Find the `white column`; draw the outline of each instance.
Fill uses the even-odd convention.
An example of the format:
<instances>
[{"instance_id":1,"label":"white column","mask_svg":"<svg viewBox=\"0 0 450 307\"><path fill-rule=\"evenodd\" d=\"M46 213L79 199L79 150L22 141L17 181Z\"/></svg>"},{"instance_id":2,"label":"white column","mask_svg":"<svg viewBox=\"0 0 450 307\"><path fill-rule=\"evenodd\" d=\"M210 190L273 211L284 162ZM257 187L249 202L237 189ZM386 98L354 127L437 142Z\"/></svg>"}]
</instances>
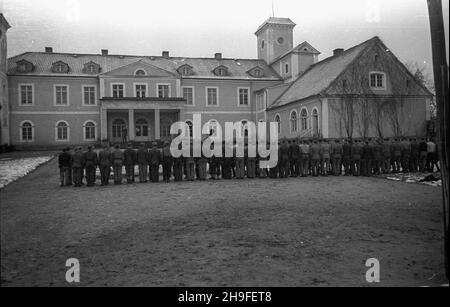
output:
<instances>
[{"instance_id":1,"label":"white column","mask_svg":"<svg viewBox=\"0 0 450 307\"><path fill-rule=\"evenodd\" d=\"M102 141L107 139L108 138L107 131L107 109L106 109L102 107L100 109L100 117L101 135L101 139Z\"/></svg>"},{"instance_id":2,"label":"white column","mask_svg":"<svg viewBox=\"0 0 450 307\"><path fill-rule=\"evenodd\" d=\"M129 109L128 112L128 125L129 123L128 132L128 136L130 141L134 141L135 137L135 131L134 114L134 109Z\"/></svg>"},{"instance_id":3,"label":"white column","mask_svg":"<svg viewBox=\"0 0 450 307\"><path fill-rule=\"evenodd\" d=\"M105 96L105 82L104 78L100 78L99 83L99 97L102 98Z\"/></svg>"},{"instance_id":4,"label":"white column","mask_svg":"<svg viewBox=\"0 0 450 307\"><path fill-rule=\"evenodd\" d=\"M181 88L181 81L180 79L176 79L176 96L174 97L182 97Z\"/></svg>"},{"instance_id":5,"label":"white column","mask_svg":"<svg viewBox=\"0 0 450 307\"><path fill-rule=\"evenodd\" d=\"M160 111L159 109L155 109L154 111L155 115L155 139L158 140L160 139Z\"/></svg>"},{"instance_id":6,"label":"white column","mask_svg":"<svg viewBox=\"0 0 450 307\"><path fill-rule=\"evenodd\" d=\"M322 101L321 123L322 129L322 135L324 138L328 138L329 136L329 115L328 100L327 98L323 98Z\"/></svg>"}]
</instances>

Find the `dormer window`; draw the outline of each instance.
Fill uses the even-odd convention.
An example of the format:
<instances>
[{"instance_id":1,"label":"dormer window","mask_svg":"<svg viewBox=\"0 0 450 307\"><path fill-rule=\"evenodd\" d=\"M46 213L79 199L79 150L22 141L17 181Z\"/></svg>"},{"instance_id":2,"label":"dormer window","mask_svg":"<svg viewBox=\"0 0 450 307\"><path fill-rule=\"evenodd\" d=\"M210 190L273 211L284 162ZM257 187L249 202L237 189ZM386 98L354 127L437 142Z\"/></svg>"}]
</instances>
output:
<instances>
[{"instance_id":1,"label":"dormer window","mask_svg":"<svg viewBox=\"0 0 450 307\"><path fill-rule=\"evenodd\" d=\"M17 62L16 61L17 66L16 68L17 72L24 73L30 72L33 71L34 66L32 63L25 60L21 60Z\"/></svg>"},{"instance_id":2,"label":"dormer window","mask_svg":"<svg viewBox=\"0 0 450 307\"><path fill-rule=\"evenodd\" d=\"M143 69L139 69L135 71L135 75L138 76L145 76L146 74L146 73Z\"/></svg>"},{"instance_id":3,"label":"dormer window","mask_svg":"<svg viewBox=\"0 0 450 307\"><path fill-rule=\"evenodd\" d=\"M227 67L226 67L222 65L223 66L220 66L214 69L214 71L213 71L216 76L226 76L228 75L228 71Z\"/></svg>"},{"instance_id":4,"label":"dormer window","mask_svg":"<svg viewBox=\"0 0 450 307\"><path fill-rule=\"evenodd\" d=\"M90 61L92 62L89 62L84 65L84 70L83 68L84 73L93 74L98 74L100 71L100 67L97 63Z\"/></svg>"},{"instance_id":5,"label":"dormer window","mask_svg":"<svg viewBox=\"0 0 450 307\"><path fill-rule=\"evenodd\" d=\"M52 68L52 72L57 73L67 73L69 72L69 68L68 64L65 63L61 61L57 61L59 62L53 63Z\"/></svg>"},{"instance_id":6,"label":"dormer window","mask_svg":"<svg viewBox=\"0 0 450 307\"><path fill-rule=\"evenodd\" d=\"M255 67L248 71L249 74L253 77L259 78L264 76L264 70L261 68L257 66L258 67Z\"/></svg>"},{"instance_id":7,"label":"dormer window","mask_svg":"<svg viewBox=\"0 0 450 307\"><path fill-rule=\"evenodd\" d=\"M192 66L188 65L189 64L184 64L177 69L178 73L184 76L188 76L193 74L193 70Z\"/></svg>"}]
</instances>

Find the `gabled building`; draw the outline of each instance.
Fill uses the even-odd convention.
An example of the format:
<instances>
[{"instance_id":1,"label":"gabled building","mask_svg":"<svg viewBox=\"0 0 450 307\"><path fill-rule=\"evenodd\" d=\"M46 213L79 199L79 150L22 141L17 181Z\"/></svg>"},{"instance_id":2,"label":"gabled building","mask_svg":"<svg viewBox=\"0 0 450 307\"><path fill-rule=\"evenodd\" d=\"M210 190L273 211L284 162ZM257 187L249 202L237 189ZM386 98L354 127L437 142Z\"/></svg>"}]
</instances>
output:
<instances>
[{"instance_id":1,"label":"gabled building","mask_svg":"<svg viewBox=\"0 0 450 307\"><path fill-rule=\"evenodd\" d=\"M256 31L258 59L240 59L224 58L220 52L209 58L172 57L167 50L159 56L114 55L105 50L98 54L58 53L48 46L44 52L26 52L8 59L7 71L9 92L7 96L9 108L3 115L10 128L2 141L11 143L19 147L83 145L92 144L102 141L121 142L125 133L128 140L143 142L170 138L170 125L176 121L184 121L190 125L194 114L201 114L203 124L207 122L211 129L228 121L238 122L259 121L279 121L281 137L309 137L313 136L336 137L345 136L337 122L333 106L338 104L344 93L349 97L362 94L385 96L399 95L406 98L405 104L412 107L403 115L411 117L416 128L411 134L422 134L426 115L426 101L431 95L426 89L418 85L400 62L392 55L377 37L345 51L337 49L334 56L319 62L318 57L320 52L307 42L294 46L293 35L294 24L289 18L272 18L265 21ZM357 83L361 85L367 93L353 87ZM409 85L404 89L400 85Z\"/></svg>"},{"instance_id":2,"label":"gabled building","mask_svg":"<svg viewBox=\"0 0 450 307\"><path fill-rule=\"evenodd\" d=\"M9 128L8 89L7 66L7 32L10 26L4 16L0 12L0 146L3 144L9 144L10 140Z\"/></svg>"}]
</instances>

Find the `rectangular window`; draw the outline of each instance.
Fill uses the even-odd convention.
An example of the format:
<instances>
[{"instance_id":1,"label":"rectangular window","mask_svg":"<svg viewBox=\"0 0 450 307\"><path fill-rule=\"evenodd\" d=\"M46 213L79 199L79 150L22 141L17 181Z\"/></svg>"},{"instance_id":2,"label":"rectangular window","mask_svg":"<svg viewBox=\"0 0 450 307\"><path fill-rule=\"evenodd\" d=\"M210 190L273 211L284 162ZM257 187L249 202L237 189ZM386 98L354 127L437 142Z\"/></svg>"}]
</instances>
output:
<instances>
[{"instance_id":1,"label":"rectangular window","mask_svg":"<svg viewBox=\"0 0 450 307\"><path fill-rule=\"evenodd\" d=\"M169 89L170 89L168 84L158 84L158 97L161 98L168 98L169 96Z\"/></svg>"},{"instance_id":2,"label":"rectangular window","mask_svg":"<svg viewBox=\"0 0 450 307\"><path fill-rule=\"evenodd\" d=\"M124 96L124 85L122 84L112 84L112 97L115 98L123 98Z\"/></svg>"},{"instance_id":3,"label":"rectangular window","mask_svg":"<svg viewBox=\"0 0 450 307\"><path fill-rule=\"evenodd\" d=\"M33 103L33 85L27 85L20 85L20 104L23 105L32 105Z\"/></svg>"},{"instance_id":4,"label":"rectangular window","mask_svg":"<svg viewBox=\"0 0 450 307\"><path fill-rule=\"evenodd\" d=\"M373 88L377 88L384 89L385 87L385 75L382 73L371 73L370 76L370 87Z\"/></svg>"},{"instance_id":5,"label":"rectangular window","mask_svg":"<svg viewBox=\"0 0 450 307\"><path fill-rule=\"evenodd\" d=\"M64 85L55 85L55 105L68 105L68 86Z\"/></svg>"},{"instance_id":6,"label":"rectangular window","mask_svg":"<svg viewBox=\"0 0 450 307\"><path fill-rule=\"evenodd\" d=\"M169 137L170 135L170 125L162 125L161 128L161 132L160 130L161 137Z\"/></svg>"},{"instance_id":7,"label":"rectangular window","mask_svg":"<svg viewBox=\"0 0 450 307\"><path fill-rule=\"evenodd\" d=\"M218 104L218 90L217 88L213 88L209 87L210 88L206 88L207 96L207 105L210 106L217 106Z\"/></svg>"},{"instance_id":8,"label":"rectangular window","mask_svg":"<svg viewBox=\"0 0 450 307\"><path fill-rule=\"evenodd\" d=\"M84 98L83 104L86 105L95 105L96 103L96 90L95 86L84 86L83 89L83 100Z\"/></svg>"},{"instance_id":9,"label":"rectangular window","mask_svg":"<svg viewBox=\"0 0 450 307\"><path fill-rule=\"evenodd\" d=\"M247 88L239 88L238 91L238 96L239 106L247 106L249 103L249 89Z\"/></svg>"},{"instance_id":10,"label":"rectangular window","mask_svg":"<svg viewBox=\"0 0 450 307\"><path fill-rule=\"evenodd\" d=\"M144 84L135 84L135 93L136 97L141 98L145 98L146 96L147 86Z\"/></svg>"},{"instance_id":11,"label":"rectangular window","mask_svg":"<svg viewBox=\"0 0 450 307\"><path fill-rule=\"evenodd\" d=\"M183 98L186 99L186 104L189 105L194 105L193 96L193 88L191 87L183 87L182 92L183 90Z\"/></svg>"}]
</instances>

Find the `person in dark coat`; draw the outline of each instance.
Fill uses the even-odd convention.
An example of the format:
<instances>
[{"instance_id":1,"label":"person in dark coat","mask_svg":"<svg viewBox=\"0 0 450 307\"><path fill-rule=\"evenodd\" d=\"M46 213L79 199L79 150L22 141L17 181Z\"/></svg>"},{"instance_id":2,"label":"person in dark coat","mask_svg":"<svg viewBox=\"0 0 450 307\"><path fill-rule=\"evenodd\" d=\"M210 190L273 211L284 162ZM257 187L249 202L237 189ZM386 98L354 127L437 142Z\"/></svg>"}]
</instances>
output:
<instances>
[{"instance_id":1,"label":"person in dark coat","mask_svg":"<svg viewBox=\"0 0 450 307\"><path fill-rule=\"evenodd\" d=\"M109 150L109 146L105 145L102 151L100 151L99 156L99 164L101 179L101 184L102 186L107 185L109 184L109 180L111 169L112 164L112 160L111 151Z\"/></svg>"},{"instance_id":2,"label":"person in dark coat","mask_svg":"<svg viewBox=\"0 0 450 307\"><path fill-rule=\"evenodd\" d=\"M64 148L58 157L58 164L60 171L60 183L61 187L70 185L71 183L69 185L69 171L71 167L71 156L68 151L68 148Z\"/></svg>"},{"instance_id":3,"label":"person in dark coat","mask_svg":"<svg viewBox=\"0 0 450 307\"><path fill-rule=\"evenodd\" d=\"M74 184L75 187L79 187L83 185L82 181L83 179L83 171L85 163L84 160L84 156L82 152L81 151L81 147L77 147L74 153L71 158L72 171Z\"/></svg>"},{"instance_id":4,"label":"person in dark coat","mask_svg":"<svg viewBox=\"0 0 450 307\"><path fill-rule=\"evenodd\" d=\"M127 146L127 148L124 152L124 162L126 174L126 177L127 183L133 183L135 180L135 167L137 158L136 151L132 148L132 144L130 142Z\"/></svg>"},{"instance_id":5,"label":"person in dark coat","mask_svg":"<svg viewBox=\"0 0 450 307\"><path fill-rule=\"evenodd\" d=\"M342 145L343 149L342 158L342 163L344 167L344 176L348 176L352 174L352 140L343 140L343 144Z\"/></svg>"},{"instance_id":6,"label":"person in dark coat","mask_svg":"<svg viewBox=\"0 0 450 307\"><path fill-rule=\"evenodd\" d=\"M158 182L159 180L159 166L161 162L161 152L157 146L157 142L152 142L152 146L149 152L149 156L150 176L150 180L153 182Z\"/></svg>"},{"instance_id":7,"label":"person in dark coat","mask_svg":"<svg viewBox=\"0 0 450 307\"><path fill-rule=\"evenodd\" d=\"M162 150L162 159L163 175L163 179L166 183L170 182L170 179L172 175L173 157L170 150L170 144L168 141L164 141L164 146Z\"/></svg>"},{"instance_id":8,"label":"person in dark coat","mask_svg":"<svg viewBox=\"0 0 450 307\"><path fill-rule=\"evenodd\" d=\"M147 182L148 168L148 160L149 160L148 156L149 154L146 148L144 143L141 143L138 150L136 154L136 163L138 164L139 174L139 183L143 183Z\"/></svg>"},{"instance_id":9,"label":"person in dark coat","mask_svg":"<svg viewBox=\"0 0 450 307\"><path fill-rule=\"evenodd\" d=\"M174 181L178 182L183 180L183 157L182 155L179 157L174 157L173 160L173 169ZM181 152L182 148L182 146L181 142L178 146L178 148Z\"/></svg>"},{"instance_id":10,"label":"person in dark coat","mask_svg":"<svg viewBox=\"0 0 450 307\"><path fill-rule=\"evenodd\" d=\"M120 149L119 145L115 145L115 149L112 153L112 158L114 174L114 184L121 184L122 182L122 173L124 156L122 151Z\"/></svg>"},{"instance_id":11,"label":"person in dark coat","mask_svg":"<svg viewBox=\"0 0 450 307\"><path fill-rule=\"evenodd\" d=\"M300 148L297 139L296 139L291 142L290 147L290 158L291 176L294 177L298 177L300 174Z\"/></svg>"},{"instance_id":12,"label":"person in dark coat","mask_svg":"<svg viewBox=\"0 0 450 307\"><path fill-rule=\"evenodd\" d=\"M85 168L86 176L87 186L93 186L95 185L96 177L96 170L98 163L98 157L97 153L93 150L92 146L88 146L88 151L84 153Z\"/></svg>"}]
</instances>

